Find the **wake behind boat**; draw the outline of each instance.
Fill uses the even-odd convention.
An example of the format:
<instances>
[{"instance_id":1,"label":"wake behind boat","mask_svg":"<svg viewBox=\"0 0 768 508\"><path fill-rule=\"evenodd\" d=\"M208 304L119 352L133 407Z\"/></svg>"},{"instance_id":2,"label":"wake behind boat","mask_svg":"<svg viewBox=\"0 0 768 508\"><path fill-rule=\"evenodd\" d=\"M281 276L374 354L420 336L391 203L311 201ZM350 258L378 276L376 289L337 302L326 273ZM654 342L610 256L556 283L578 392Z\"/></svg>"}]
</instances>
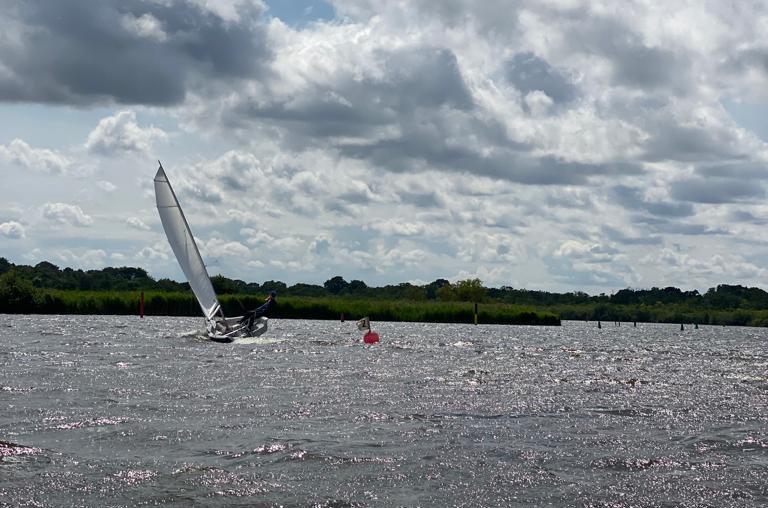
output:
<instances>
[{"instance_id":1,"label":"wake behind boat","mask_svg":"<svg viewBox=\"0 0 768 508\"><path fill-rule=\"evenodd\" d=\"M165 233L177 260L185 275L205 317L207 334L210 339L219 342L230 342L239 337L258 337L267 331L268 318L263 315L274 303L272 294L265 305L248 313L244 316L226 318L224 314L189 226L175 194L161 164L154 178L154 183L157 207Z\"/></svg>"}]
</instances>

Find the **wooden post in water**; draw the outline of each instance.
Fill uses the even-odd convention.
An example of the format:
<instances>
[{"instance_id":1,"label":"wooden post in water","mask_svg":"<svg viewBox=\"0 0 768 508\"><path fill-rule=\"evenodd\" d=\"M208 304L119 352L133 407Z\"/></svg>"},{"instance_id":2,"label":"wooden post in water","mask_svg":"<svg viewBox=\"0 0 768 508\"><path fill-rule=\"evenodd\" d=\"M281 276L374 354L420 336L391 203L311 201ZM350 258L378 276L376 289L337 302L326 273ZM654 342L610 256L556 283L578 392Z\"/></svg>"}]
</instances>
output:
<instances>
[{"instance_id":1,"label":"wooden post in water","mask_svg":"<svg viewBox=\"0 0 768 508\"><path fill-rule=\"evenodd\" d=\"M139 310L140 318L143 319L144 317L144 291L142 291L140 295Z\"/></svg>"},{"instance_id":2,"label":"wooden post in water","mask_svg":"<svg viewBox=\"0 0 768 508\"><path fill-rule=\"evenodd\" d=\"M637 327L637 323L635 320L633 323L633 327L635 328Z\"/></svg>"},{"instance_id":3,"label":"wooden post in water","mask_svg":"<svg viewBox=\"0 0 768 508\"><path fill-rule=\"evenodd\" d=\"M478 323L478 304L476 301L474 304L474 324L477 325Z\"/></svg>"},{"instance_id":4,"label":"wooden post in water","mask_svg":"<svg viewBox=\"0 0 768 508\"><path fill-rule=\"evenodd\" d=\"M597 325L598 329L601 329L601 323L598 319Z\"/></svg>"},{"instance_id":5,"label":"wooden post in water","mask_svg":"<svg viewBox=\"0 0 768 508\"><path fill-rule=\"evenodd\" d=\"M682 322L680 325L680 331L684 331L684 325Z\"/></svg>"}]
</instances>

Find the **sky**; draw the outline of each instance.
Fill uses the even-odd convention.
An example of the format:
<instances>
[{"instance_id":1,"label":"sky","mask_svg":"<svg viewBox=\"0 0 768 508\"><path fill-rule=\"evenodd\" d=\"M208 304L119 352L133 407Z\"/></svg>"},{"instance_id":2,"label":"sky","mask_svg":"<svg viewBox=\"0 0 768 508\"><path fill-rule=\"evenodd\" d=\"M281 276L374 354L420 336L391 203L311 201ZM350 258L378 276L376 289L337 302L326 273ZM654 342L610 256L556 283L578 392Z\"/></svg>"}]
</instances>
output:
<instances>
[{"instance_id":1,"label":"sky","mask_svg":"<svg viewBox=\"0 0 768 508\"><path fill-rule=\"evenodd\" d=\"M724 283L768 288L768 205L768 4L762 1L428 0L318 0L296 1L222 0L0 0L0 256L25 265L47 260L63 267L141 266L154 276L184 280L164 235L155 206L152 180L160 159L185 211L210 273L246 280L320 283L336 275L374 285L479 278L488 286L597 293L628 287L674 286L701 290Z\"/></svg>"}]
</instances>

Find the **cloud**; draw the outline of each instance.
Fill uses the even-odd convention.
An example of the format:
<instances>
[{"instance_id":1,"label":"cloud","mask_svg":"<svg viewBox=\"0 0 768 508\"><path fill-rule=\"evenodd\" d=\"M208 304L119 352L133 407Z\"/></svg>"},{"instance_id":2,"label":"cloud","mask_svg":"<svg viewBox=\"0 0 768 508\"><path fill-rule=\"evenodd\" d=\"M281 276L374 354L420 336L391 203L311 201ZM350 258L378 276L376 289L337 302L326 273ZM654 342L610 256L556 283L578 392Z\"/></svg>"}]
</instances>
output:
<instances>
[{"instance_id":1,"label":"cloud","mask_svg":"<svg viewBox=\"0 0 768 508\"><path fill-rule=\"evenodd\" d=\"M10 0L0 15L0 22L8 32L0 48L0 59L6 71L0 74L0 101L78 104L91 104L109 101L124 104L170 105L183 102L188 92L204 81L216 82L262 76L271 54L261 18L262 8L258 2L232 2L231 16L225 19L218 8L208 6L209 2L174 1L170 2L148 2L140 0L107 1L94 3L88 0L61 0L53 3L42 0Z\"/></svg>"},{"instance_id":2,"label":"cloud","mask_svg":"<svg viewBox=\"0 0 768 508\"><path fill-rule=\"evenodd\" d=\"M0 207L0 222L18 221L44 202L86 203L107 220L94 221L88 235L96 249L115 235L109 228L147 207L130 198L137 177L151 199L149 172L138 174L123 155L170 149L168 171L192 227L223 273L253 280L276 278L320 282L337 273L374 284L475 274L527 286L573 289L675 280L671 270L663 273L638 261L675 244L703 263L718 263L711 255L738 254L744 264L768 257L761 231L768 145L729 114L728 104L749 103L742 111L758 126L768 90L764 28L768 7L755 2L735 9L716 2L683 3L627 1L620 9L585 0L407 1L333 0L337 19L290 24L268 16L260 2L192 0L63 1L55 4L13 1L0 14L0 101L43 103L27 107L36 123L72 114L74 132L93 132L75 148L47 153L5 140L0 165L22 164L22 155L41 171L23 171L23 185L38 189ZM121 237L119 250L164 275L179 276L167 246L149 246ZM86 163L100 173L86 188L71 179L54 187L43 173L68 173ZM114 107L98 125L85 125L74 112L93 105ZM686 284L716 284L737 272L703 271ZM70 238L53 247L33 238L8 248L79 249ZM148 113L156 126L180 125L168 146L160 144L169 134L142 122ZM60 148L70 138L34 142ZM48 115L50 103L76 105ZM20 184L0 173L2 188ZM71 211L64 223L78 224L77 213ZM146 232L147 223L125 224Z\"/></svg>"},{"instance_id":3,"label":"cloud","mask_svg":"<svg viewBox=\"0 0 768 508\"><path fill-rule=\"evenodd\" d=\"M77 205L62 203L45 203L42 208L42 216L52 222L59 224L66 224L81 227L92 226L93 220L89 215L85 214L81 208Z\"/></svg>"},{"instance_id":4,"label":"cloud","mask_svg":"<svg viewBox=\"0 0 768 508\"><path fill-rule=\"evenodd\" d=\"M158 248L158 244L153 246L148 246L141 249L137 254L138 259L143 260L167 260L171 258L164 249Z\"/></svg>"},{"instance_id":5,"label":"cloud","mask_svg":"<svg viewBox=\"0 0 768 508\"><path fill-rule=\"evenodd\" d=\"M544 94L555 103L562 103L571 101L576 97L577 91L575 87L564 74L554 69L544 60L529 52L517 54L507 62L505 72L506 78L524 95L534 92L540 92Z\"/></svg>"},{"instance_id":6,"label":"cloud","mask_svg":"<svg viewBox=\"0 0 768 508\"><path fill-rule=\"evenodd\" d=\"M9 222L0 223L0 235L10 239L19 239L24 238L26 234L25 229L21 224L15 221L7 221Z\"/></svg>"},{"instance_id":7,"label":"cloud","mask_svg":"<svg viewBox=\"0 0 768 508\"><path fill-rule=\"evenodd\" d=\"M719 178L715 177L705 178L697 177L690 179L673 182L670 187L672 197L678 200L698 203L717 204L737 202L747 200L754 200L765 196L765 189L760 183L742 179Z\"/></svg>"},{"instance_id":8,"label":"cloud","mask_svg":"<svg viewBox=\"0 0 768 508\"><path fill-rule=\"evenodd\" d=\"M684 276L689 274L695 276L715 276L721 279L726 276L737 280L754 280L765 276L766 270L744 260L741 256L732 254L726 255L717 254L705 259L698 258L679 249L667 248L644 257L639 262L660 266L664 270L674 271Z\"/></svg>"},{"instance_id":9,"label":"cloud","mask_svg":"<svg viewBox=\"0 0 768 508\"><path fill-rule=\"evenodd\" d=\"M127 225L135 229L143 231L149 231L151 228L141 220L135 217L129 217L126 221Z\"/></svg>"},{"instance_id":10,"label":"cloud","mask_svg":"<svg viewBox=\"0 0 768 508\"><path fill-rule=\"evenodd\" d=\"M72 163L68 158L55 151L46 149L34 148L21 139L16 138L7 145L0 145L0 158L13 162L20 165L25 168L52 174L63 174L67 173Z\"/></svg>"},{"instance_id":11,"label":"cloud","mask_svg":"<svg viewBox=\"0 0 768 508\"><path fill-rule=\"evenodd\" d=\"M97 186L101 189L106 192L112 192L116 190L117 188L118 187L111 182L103 180L97 182Z\"/></svg>"},{"instance_id":12,"label":"cloud","mask_svg":"<svg viewBox=\"0 0 768 508\"><path fill-rule=\"evenodd\" d=\"M663 244L663 238L658 235L630 235L625 232L610 226L603 226L602 230L606 237L613 242L619 243L625 245L659 245Z\"/></svg>"},{"instance_id":13,"label":"cloud","mask_svg":"<svg viewBox=\"0 0 768 508\"><path fill-rule=\"evenodd\" d=\"M688 217L694 214L695 210L691 204L685 202L681 203L668 200L657 200L647 199L641 189L622 185L617 185L612 190L615 197L617 204L631 210L643 211L655 216L674 218Z\"/></svg>"},{"instance_id":14,"label":"cloud","mask_svg":"<svg viewBox=\"0 0 768 508\"><path fill-rule=\"evenodd\" d=\"M94 130L89 134L85 146L90 152L107 156L128 153L146 154L150 152L153 142L167 140L167 135L163 130L153 126L142 128L136 123L136 114L132 111L127 110L119 112L112 116L102 119Z\"/></svg>"}]
</instances>

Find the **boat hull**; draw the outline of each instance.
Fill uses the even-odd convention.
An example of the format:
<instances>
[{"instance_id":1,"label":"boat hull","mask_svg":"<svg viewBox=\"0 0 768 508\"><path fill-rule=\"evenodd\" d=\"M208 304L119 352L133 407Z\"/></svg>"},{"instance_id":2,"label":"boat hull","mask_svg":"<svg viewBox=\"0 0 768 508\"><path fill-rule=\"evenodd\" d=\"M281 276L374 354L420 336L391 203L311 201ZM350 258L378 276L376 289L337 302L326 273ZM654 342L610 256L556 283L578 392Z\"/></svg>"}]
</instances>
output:
<instances>
[{"instance_id":1,"label":"boat hull","mask_svg":"<svg viewBox=\"0 0 768 508\"><path fill-rule=\"evenodd\" d=\"M210 340L222 343L229 343L238 338L247 338L258 337L267 331L268 325L268 318L262 317L255 319L250 327L241 322L242 317L234 317L225 319L211 320L207 321L207 334Z\"/></svg>"}]
</instances>

